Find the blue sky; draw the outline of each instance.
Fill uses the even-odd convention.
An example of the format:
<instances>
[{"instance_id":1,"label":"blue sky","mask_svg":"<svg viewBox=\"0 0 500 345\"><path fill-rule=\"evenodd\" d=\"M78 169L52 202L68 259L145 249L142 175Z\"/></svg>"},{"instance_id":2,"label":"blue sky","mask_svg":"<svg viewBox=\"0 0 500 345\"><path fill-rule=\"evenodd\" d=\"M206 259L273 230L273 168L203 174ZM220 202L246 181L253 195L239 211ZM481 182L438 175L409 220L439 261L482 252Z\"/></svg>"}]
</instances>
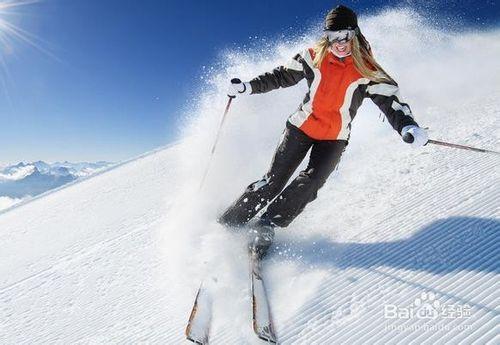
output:
<instances>
[{"instance_id":1,"label":"blue sky","mask_svg":"<svg viewBox=\"0 0 500 345\"><path fill-rule=\"evenodd\" d=\"M5 65L0 70L0 165L25 160L118 161L166 144L175 139L182 109L189 101L189 96L200 87L199 78L203 73L202 66L215 64L221 50L249 43L251 36L268 37L289 33L295 36L321 19L327 11L337 3L333 1L306 1L290 0L249 1L94 0L46 0L8 10L1 10L1 4L10 1L0 0L0 21L5 20L37 37L36 43L44 52L20 40L9 39L9 45L1 44L6 31L0 28L0 56ZM494 1L482 1L406 1L402 2L372 1L343 1L361 13L368 13L399 4L422 8L444 18L453 18L467 26L485 27L498 24L500 11Z\"/></svg>"}]
</instances>

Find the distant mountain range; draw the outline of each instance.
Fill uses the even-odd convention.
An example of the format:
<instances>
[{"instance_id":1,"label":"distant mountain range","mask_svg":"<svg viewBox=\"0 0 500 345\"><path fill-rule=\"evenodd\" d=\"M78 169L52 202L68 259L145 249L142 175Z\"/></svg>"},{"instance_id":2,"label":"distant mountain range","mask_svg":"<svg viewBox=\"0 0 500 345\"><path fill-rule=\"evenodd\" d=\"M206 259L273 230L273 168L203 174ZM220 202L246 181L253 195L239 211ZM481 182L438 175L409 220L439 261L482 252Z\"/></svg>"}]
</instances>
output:
<instances>
[{"instance_id":1,"label":"distant mountain range","mask_svg":"<svg viewBox=\"0 0 500 345\"><path fill-rule=\"evenodd\" d=\"M32 197L71 182L79 178L85 177L93 174L114 164L109 162L102 161L94 163L83 162L79 163L64 162L48 163L41 161L28 163L22 162L15 165L0 168L0 197L15 199L22 199L28 197Z\"/></svg>"}]
</instances>

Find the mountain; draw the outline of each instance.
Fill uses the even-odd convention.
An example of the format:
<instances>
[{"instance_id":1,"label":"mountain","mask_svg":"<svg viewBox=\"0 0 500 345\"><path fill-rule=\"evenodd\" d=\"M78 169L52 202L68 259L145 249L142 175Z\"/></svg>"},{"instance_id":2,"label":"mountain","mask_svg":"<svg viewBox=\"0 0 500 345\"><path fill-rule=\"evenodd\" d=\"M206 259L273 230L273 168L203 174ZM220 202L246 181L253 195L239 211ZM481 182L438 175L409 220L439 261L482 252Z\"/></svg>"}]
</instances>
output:
<instances>
[{"instance_id":1,"label":"mountain","mask_svg":"<svg viewBox=\"0 0 500 345\"><path fill-rule=\"evenodd\" d=\"M20 200L24 198L32 197L61 186L80 178L89 176L101 170L111 166L113 163L106 162L88 163L75 163L65 162L61 163L57 162L52 164L40 161L28 163L23 162L0 169L0 197Z\"/></svg>"},{"instance_id":2,"label":"mountain","mask_svg":"<svg viewBox=\"0 0 500 345\"><path fill-rule=\"evenodd\" d=\"M317 31L298 41L225 57L226 65L211 78L216 90L203 91L188 113L180 142L72 184L0 214L0 344L99 344L118 343L185 344L184 331L200 281L205 278L212 286L214 311L211 344L262 344L252 332L245 235L228 231L214 220L247 186L266 172L287 116L302 100L305 84L267 94L236 98L225 121L214 156L209 155L227 99L224 88L231 76L251 77L280 64L317 38ZM379 110L366 100L355 119L351 139L337 171L328 180L313 203L286 229L279 229L269 257L264 261L264 274L279 344L490 344L497 343L500 260L500 173L496 156L430 145L414 150L379 117ZM412 11L398 10L360 18L363 31L384 67L395 75L420 124L429 127L432 138L497 150L500 139L499 30L451 33L427 24ZM201 189L200 182L208 165L210 169ZM471 56L482 68L471 68Z\"/></svg>"}]
</instances>

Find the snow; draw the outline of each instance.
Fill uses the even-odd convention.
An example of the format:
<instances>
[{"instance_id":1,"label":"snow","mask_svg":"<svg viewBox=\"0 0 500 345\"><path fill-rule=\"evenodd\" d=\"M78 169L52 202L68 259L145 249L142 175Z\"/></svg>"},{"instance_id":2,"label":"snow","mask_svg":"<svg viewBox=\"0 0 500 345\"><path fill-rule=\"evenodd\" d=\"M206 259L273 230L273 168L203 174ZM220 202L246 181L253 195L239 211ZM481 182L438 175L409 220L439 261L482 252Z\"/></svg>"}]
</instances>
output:
<instances>
[{"instance_id":1,"label":"snow","mask_svg":"<svg viewBox=\"0 0 500 345\"><path fill-rule=\"evenodd\" d=\"M32 165L28 165L26 166L22 166L12 169L7 173L0 173L0 182L2 182L6 180L20 180L33 173L36 168Z\"/></svg>"},{"instance_id":2,"label":"snow","mask_svg":"<svg viewBox=\"0 0 500 345\"><path fill-rule=\"evenodd\" d=\"M23 199L12 198L8 197L0 196L0 211L11 207L16 204L21 202L22 200Z\"/></svg>"},{"instance_id":3,"label":"snow","mask_svg":"<svg viewBox=\"0 0 500 345\"><path fill-rule=\"evenodd\" d=\"M247 261L242 234L227 232L214 220L250 183L263 177L288 116L301 100L305 85L235 100L231 108L205 184L200 191L199 184L209 160L209 154L225 103L225 82L235 75L244 80L286 61L315 37L311 34L294 42L241 53L227 52L227 64L206 78L212 83L212 89L201 94L199 100L188 109L182 139L177 145L143 156L108 171L30 201L0 215L0 344L40 343L126 343L183 344L184 330L200 280L205 279L213 290L214 310L211 338L213 344L259 344L252 331ZM318 197L288 229L278 231L272 253L264 264L264 273L278 339L281 344L385 344L492 343L496 340L499 291L500 176L497 157L430 145L417 150L403 143L387 124L378 119L379 110L367 101L353 123L353 136L338 169L321 190ZM364 30L382 64L395 75L420 124L429 127L432 138L497 150L500 136L500 86L497 80L500 30L467 33L437 32L408 10L397 10L362 19ZM431 313L428 319L414 316L418 303ZM478 62L471 68L471 55Z\"/></svg>"},{"instance_id":4,"label":"snow","mask_svg":"<svg viewBox=\"0 0 500 345\"><path fill-rule=\"evenodd\" d=\"M61 163L46 163L42 161L27 163L21 162L17 164L0 168L0 211L5 210L23 201L57 188L80 178L88 177L110 167L114 163L105 162L89 163L85 162L79 163L71 163L67 162Z\"/></svg>"}]
</instances>

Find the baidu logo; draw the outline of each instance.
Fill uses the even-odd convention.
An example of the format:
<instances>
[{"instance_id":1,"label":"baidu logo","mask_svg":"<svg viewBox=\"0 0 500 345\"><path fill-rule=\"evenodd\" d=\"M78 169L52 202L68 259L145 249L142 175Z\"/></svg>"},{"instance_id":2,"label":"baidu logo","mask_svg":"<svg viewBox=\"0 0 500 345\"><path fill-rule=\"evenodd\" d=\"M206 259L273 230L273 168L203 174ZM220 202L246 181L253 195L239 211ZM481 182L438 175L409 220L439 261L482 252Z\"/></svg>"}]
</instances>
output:
<instances>
[{"instance_id":1,"label":"baidu logo","mask_svg":"<svg viewBox=\"0 0 500 345\"><path fill-rule=\"evenodd\" d=\"M428 319L436 319L440 314L441 307L440 302L436 299L435 294L431 292L427 293L426 292L422 292L420 297L415 299L414 303L416 316L417 318Z\"/></svg>"},{"instance_id":2,"label":"baidu logo","mask_svg":"<svg viewBox=\"0 0 500 345\"><path fill-rule=\"evenodd\" d=\"M392 304L388 304L384 305L384 317L387 319L428 319L447 318L451 319L462 318L469 318L471 315L471 307L467 304L462 305L458 304L443 304L438 300L433 292L422 292L413 302L410 306L403 307Z\"/></svg>"}]
</instances>

